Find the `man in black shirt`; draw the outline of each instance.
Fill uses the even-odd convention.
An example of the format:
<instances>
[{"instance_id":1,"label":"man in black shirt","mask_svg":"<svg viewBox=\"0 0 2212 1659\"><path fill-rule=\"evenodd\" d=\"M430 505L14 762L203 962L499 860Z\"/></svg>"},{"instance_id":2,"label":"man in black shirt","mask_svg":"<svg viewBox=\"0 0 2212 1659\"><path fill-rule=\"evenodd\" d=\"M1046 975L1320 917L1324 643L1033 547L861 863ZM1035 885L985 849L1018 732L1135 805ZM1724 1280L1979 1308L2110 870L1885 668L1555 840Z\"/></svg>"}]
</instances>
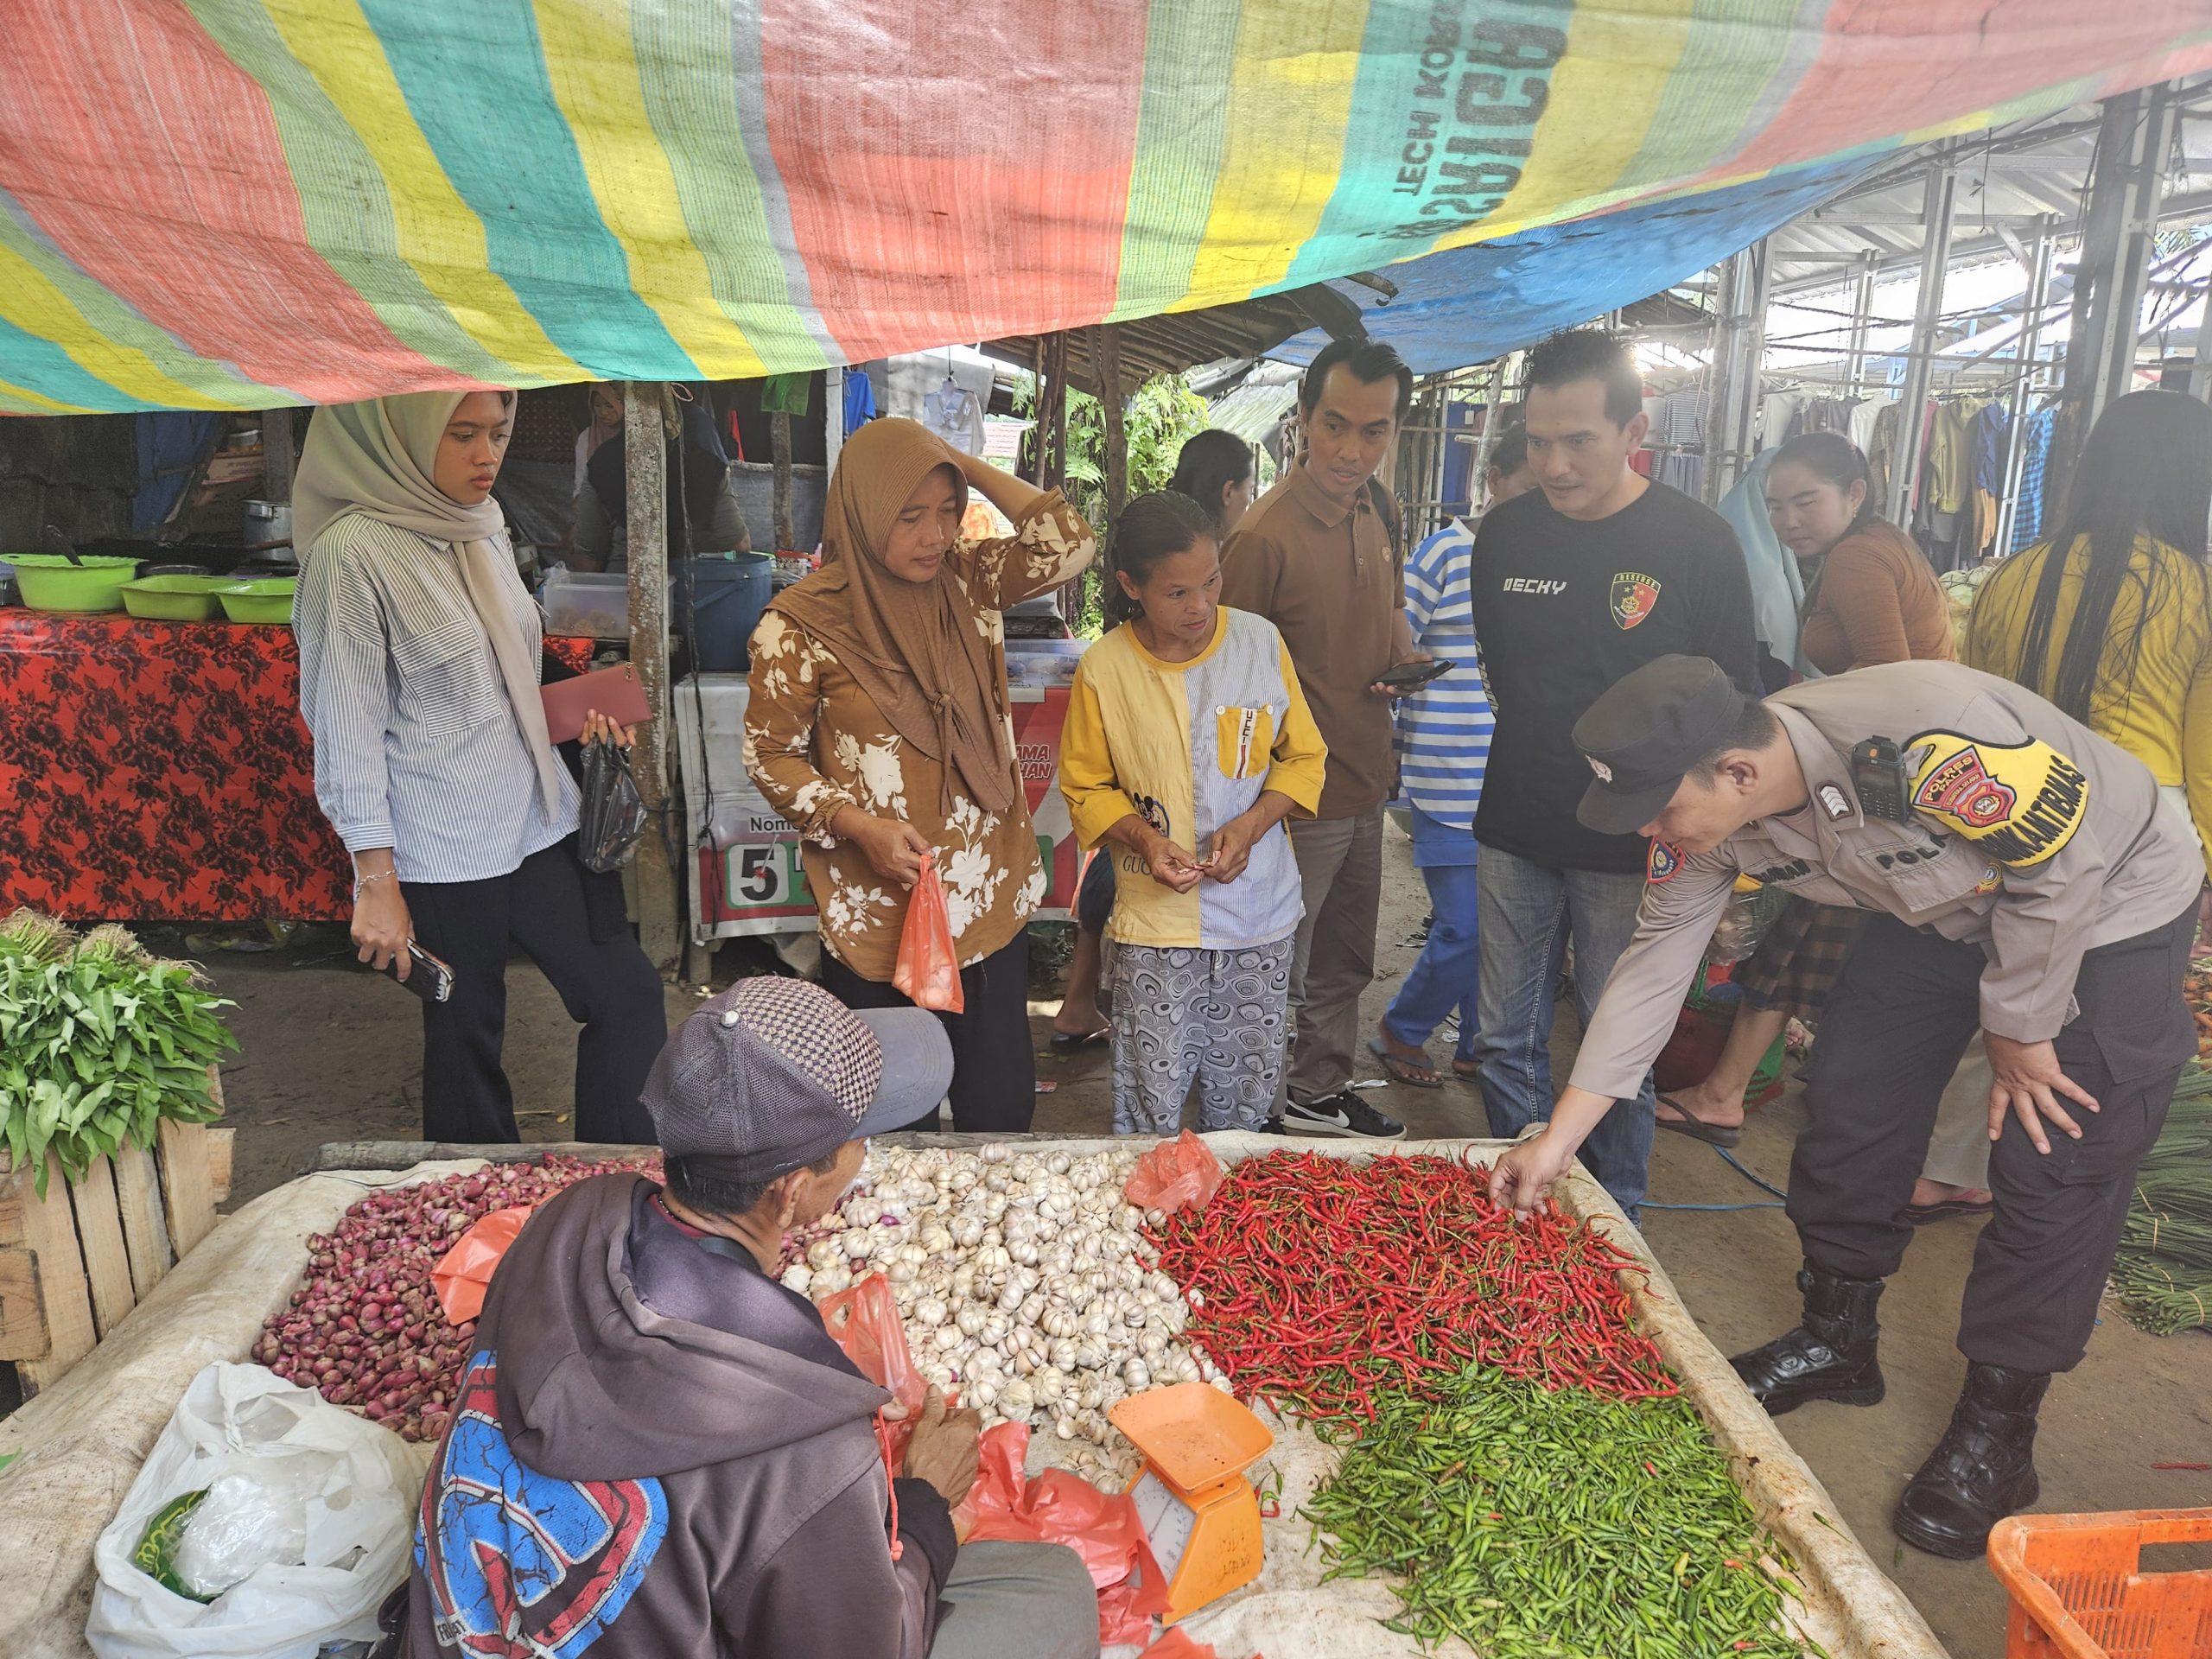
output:
<instances>
[{"instance_id":1,"label":"man in black shirt","mask_svg":"<svg viewBox=\"0 0 2212 1659\"><path fill-rule=\"evenodd\" d=\"M1570 939L1578 1006L1586 1027L1613 965L1632 936L1645 880L1666 880L1676 861L1664 845L1586 830L1575 817L1591 769L1570 738L1575 721L1613 682L1655 658L1676 652L1716 660L1748 695L1758 696L1748 572L1733 532L1713 511L1629 467L1647 431L1640 378L1624 346L1599 330L1555 334L1530 353L1524 383L1528 462L1540 488L1497 508L1482 521L1471 555L1472 617L1495 723L1473 833L1481 846L1478 1076L1492 1134L1509 1139L1553 1112L1548 1050L1554 989ZM1612 1110L1581 1147L1582 1159L1633 1220L1645 1192L1656 1105L1648 1076L1631 1110Z\"/></svg>"}]
</instances>

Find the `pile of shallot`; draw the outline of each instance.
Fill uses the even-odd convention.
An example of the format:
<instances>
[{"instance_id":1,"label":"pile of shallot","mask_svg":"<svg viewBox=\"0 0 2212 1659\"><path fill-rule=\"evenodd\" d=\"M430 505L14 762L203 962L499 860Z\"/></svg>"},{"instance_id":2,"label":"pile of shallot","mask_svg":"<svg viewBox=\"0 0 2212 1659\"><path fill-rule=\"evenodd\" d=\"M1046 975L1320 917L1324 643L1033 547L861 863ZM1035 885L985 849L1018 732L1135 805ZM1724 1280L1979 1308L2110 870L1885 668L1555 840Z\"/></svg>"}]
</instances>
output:
<instances>
[{"instance_id":1,"label":"pile of shallot","mask_svg":"<svg viewBox=\"0 0 2212 1659\"><path fill-rule=\"evenodd\" d=\"M992 1422L1020 1421L1039 1429L1038 1451L1103 1484L1118 1484L1135 1475L1136 1453L1107 1421L1105 1410L1125 1395L1163 1384L1201 1381L1229 1388L1211 1361L1179 1341L1190 1312L1177 1284L1154 1268L1154 1251L1141 1234L1147 1214L1125 1202L1122 1189L1141 1147L1084 1154L989 1144L970 1150L873 1148L863 1180L820 1229L797 1246L782 1282L818 1301L878 1271L891 1283L916 1369Z\"/></svg>"},{"instance_id":2,"label":"pile of shallot","mask_svg":"<svg viewBox=\"0 0 2212 1659\"><path fill-rule=\"evenodd\" d=\"M331 1402L356 1408L410 1440L435 1440L445 1427L452 1388L473 1344L474 1325L447 1323L430 1284L431 1269L474 1221L493 1211L539 1203L588 1176L636 1168L658 1179L658 1162L590 1161L552 1154L540 1163L499 1166L372 1192L350 1207L333 1233L308 1237L309 1274L284 1311L269 1320L251 1357L295 1384L315 1387Z\"/></svg>"}]
</instances>

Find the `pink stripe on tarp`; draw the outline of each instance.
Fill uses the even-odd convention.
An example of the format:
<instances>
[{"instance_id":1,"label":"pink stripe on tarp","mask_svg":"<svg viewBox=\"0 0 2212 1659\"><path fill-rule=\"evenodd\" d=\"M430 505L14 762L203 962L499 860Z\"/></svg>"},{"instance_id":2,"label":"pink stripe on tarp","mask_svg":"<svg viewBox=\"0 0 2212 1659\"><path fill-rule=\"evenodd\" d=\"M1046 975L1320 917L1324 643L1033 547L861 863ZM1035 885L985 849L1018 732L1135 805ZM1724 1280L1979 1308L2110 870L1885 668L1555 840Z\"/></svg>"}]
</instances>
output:
<instances>
[{"instance_id":1,"label":"pink stripe on tarp","mask_svg":"<svg viewBox=\"0 0 2212 1659\"><path fill-rule=\"evenodd\" d=\"M2212 64L2212 49L2172 51L2171 42L2211 23L2202 0L2129 0L2129 3L2098 5L2071 0L1832 0L1824 20L1825 43L1779 112L1746 146L1705 176L1731 176L1833 154L1890 136L1930 127L1966 111L1992 109L2027 93L2069 82L2091 64L2119 65L2099 81L2101 96Z\"/></svg>"},{"instance_id":2,"label":"pink stripe on tarp","mask_svg":"<svg viewBox=\"0 0 2212 1659\"><path fill-rule=\"evenodd\" d=\"M1040 5L1031 0L921 0L830 7L804 0L768 0L761 22L766 130L816 306L849 361L864 361L921 340L973 340L1096 321L1115 304L1145 63L1147 3L1135 0Z\"/></svg>"},{"instance_id":3,"label":"pink stripe on tarp","mask_svg":"<svg viewBox=\"0 0 2212 1659\"><path fill-rule=\"evenodd\" d=\"M228 363L245 378L320 403L459 383L454 375L405 346L312 248L275 123L261 87L224 55L176 0L36 0L10 9L0 73L0 181L60 253L198 354Z\"/></svg>"}]
</instances>

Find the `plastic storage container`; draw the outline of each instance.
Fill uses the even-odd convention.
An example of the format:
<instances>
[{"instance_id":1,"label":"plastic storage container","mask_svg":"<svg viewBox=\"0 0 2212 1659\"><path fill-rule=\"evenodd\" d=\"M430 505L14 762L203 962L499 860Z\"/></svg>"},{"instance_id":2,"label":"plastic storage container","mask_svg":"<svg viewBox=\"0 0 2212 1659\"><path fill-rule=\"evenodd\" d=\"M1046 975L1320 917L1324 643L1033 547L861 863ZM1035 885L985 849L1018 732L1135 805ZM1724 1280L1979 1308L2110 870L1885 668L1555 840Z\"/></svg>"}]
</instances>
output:
<instances>
[{"instance_id":1,"label":"plastic storage container","mask_svg":"<svg viewBox=\"0 0 2212 1659\"><path fill-rule=\"evenodd\" d=\"M127 557L86 556L77 563L60 554L9 553L24 605L33 610L73 613L105 613L123 609L122 587L135 577L142 561Z\"/></svg>"},{"instance_id":2,"label":"plastic storage container","mask_svg":"<svg viewBox=\"0 0 2212 1659\"><path fill-rule=\"evenodd\" d=\"M749 667L748 641L772 594L772 562L767 555L750 552L691 557L674 562L669 616L670 630L678 638L684 638L691 624L686 612L687 597L696 608L697 670L709 673L745 672Z\"/></svg>"},{"instance_id":3,"label":"plastic storage container","mask_svg":"<svg viewBox=\"0 0 2212 1659\"><path fill-rule=\"evenodd\" d=\"M2146 1546L2212 1543L2212 1509L2014 1516L1998 1522L1987 1546L1988 1563L2011 1597L2005 1659L2201 1659L2212 1652L2212 1569L2145 1570L2140 1554Z\"/></svg>"},{"instance_id":4,"label":"plastic storage container","mask_svg":"<svg viewBox=\"0 0 2212 1659\"><path fill-rule=\"evenodd\" d=\"M546 613L546 629L549 633L605 639L629 639L628 581L626 572L578 572L556 566L547 574L542 596Z\"/></svg>"},{"instance_id":5,"label":"plastic storage container","mask_svg":"<svg viewBox=\"0 0 2212 1659\"><path fill-rule=\"evenodd\" d=\"M219 596L228 620L233 623L263 625L289 625L291 619L297 578L285 577L227 582L219 588Z\"/></svg>"},{"instance_id":6,"label":"plastic storage container","mask_svg":"<svg viewBox=\"0 0 2212 1659\"><path fill-rule=\"evenodd\" d=\"M124 584L122 592L125 610L135 618L174 620L209 620L223 613L219 590L235 585L232 578L201 575L150 575Z\"/></svg>"}]
</instances>

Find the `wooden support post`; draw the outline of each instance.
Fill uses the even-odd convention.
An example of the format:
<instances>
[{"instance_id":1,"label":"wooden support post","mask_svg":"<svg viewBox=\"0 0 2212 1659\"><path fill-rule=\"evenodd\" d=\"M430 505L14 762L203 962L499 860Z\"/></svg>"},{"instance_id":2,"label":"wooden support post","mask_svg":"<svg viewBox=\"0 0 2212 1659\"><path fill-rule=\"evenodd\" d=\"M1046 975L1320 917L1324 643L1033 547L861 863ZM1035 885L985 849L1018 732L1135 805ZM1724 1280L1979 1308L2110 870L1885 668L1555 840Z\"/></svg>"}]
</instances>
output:
<instances>
[{"instance_id":1,"label":"wooden support post","mask_svg":"<svg viewBox=\"0 0 2212 1659\"><path fill-rule=\"evenodd\" d=\"M272 502L289 502L293 494L295 466L294 441L294 410L288 408L261 410L261 432L264 458L264 499Z\"/></svg>"},{"instance_id":2,"label":"wooden support post","mask_svg":"<svg viewBox=\"0 0 2212 1659\"><path fill-rule=\"evenodd\" d=\"M1067 482L1068 369L1068 334L1065 332L1054 335L1052 471L1046 486L1064 490Z\"/></svg>"},{"instance_id":3,"label":"wooden support post","mask_svg":"<svg viewBox=\"0 0 2212 1659\"><path fill-rule=\"evenodd\" d=\"M1102 584L1112 580L1110 562L1119 521L1129 498L1127 416L1121 369L1119 328L1114 325L1101 325L1092 327L1088 342L1094 382L1100 404L1104 452L1106 523L1097 527L1103 558L1093 566ZM1071 623L1080 613L1082 588L1092 574L1086 570L1063 588L1062 613Z\"/></svg>"},{"instance_id":4,"label":"wooden support post","mask_svg":"<svg viewBox=\"0 0 2212 1659\"><path fill-rule=\"evenodd\" d=\"M796 550L792 496L792 448L791 416L780 410L770 415L772 469L772 531L777 554Z\"/></svg>"},{"instance_id":5,"label":"wooden support post","mask_svg":"<svg viewBox=\"0 0 2212 1659\"><path fill-rule=\"evenodd\" d=\"M625 399L626 474L631 661L637 672L649 711L632 754L633 771L649 820L636 855L638 921L641 947L658 969L666 974L676 969L681 949L677 875L669 859L671 713L666 604L667 576L666 455L664 416L669 394L660 383L629 383Z\"/></svg>"}]
</instances>

